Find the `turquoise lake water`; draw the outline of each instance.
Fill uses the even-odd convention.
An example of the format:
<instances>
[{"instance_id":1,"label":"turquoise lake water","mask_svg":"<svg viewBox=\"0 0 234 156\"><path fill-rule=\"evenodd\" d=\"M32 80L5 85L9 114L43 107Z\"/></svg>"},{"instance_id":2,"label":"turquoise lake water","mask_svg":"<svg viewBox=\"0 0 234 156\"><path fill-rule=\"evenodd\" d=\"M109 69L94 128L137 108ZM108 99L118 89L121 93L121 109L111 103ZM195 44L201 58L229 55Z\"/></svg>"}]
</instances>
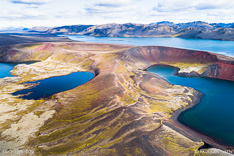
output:
<instances>
[{"instance_id":1,"label":"turquoise lake water","mask_svg":"<svg viewBox=\"0 0 234 156\"><path fill-rule=\"evenodd\" d=\"M154 66L147 69L148 71L156 74L162 77L168 81L173 84L185 86L193 88L202 92L203 96L200 103L196 105L192 108L182 112L178 119L182 123L196 130L213 138L218 142L227 145L234 145L234 82L223 80L214 79L206 78L201 78L181 77L174 75L176 69L172 67L164 66Z\"/></svg>"},{"instance_id":2,"label":"turquoise lake water","mask_svg":"<svg viewBox=\"0 0 234 156\"><path fill-rule=\"evenodd\" d=\"M22 98L27 99L32 99L37 100L41 98L45 98L57 93L68 90L72 89L85 83L89 81L94 77L93 73L87 72L76 72L68 75L55 77L50 78L42 80L31 82L26 82L29 83L38 84L33 87L15 92L13 95L19 95L24 94L20 97ZM8 77L12 77L10 71L13 70L14 66L18 65L18 63L0 63L0 78ZM30 64L34 62L32 62L27 62L23 64Z\"/></svg>"},{"instance_id":3,"label":"turquoise lake water","mask_svg":"<svg viewBox=\"0 0 234 156\"><path fill-rule=\"evenodd\" d=\"M234 57L234 41L227 41L213 40L197 39L193 39L173 38L137 38L132 37L128 38L120 37L98 37L82 35L59 35L62 36L67 36L69 39L77 41L78 41L101 43L121 44L130 45L145 46L149 45L164 46L181 48L188 49L200 50L204 51L208 51L226 55Z\"/></svg>"},{"instance_id":4,"label":"turquoise lake water","mask_svg":"<svg viewBox=\"0 0 234 156\"><path fill-rule=\"evenodd\" d=\"M0 78L9 77L11 77L12 76L10 72L14 67L15 66L18 64L10 63L0 63Z\"/></svg>"},{"instance_id":5,"label":"turquoise lake water","mask_svg":"<svg viewBox=\"0 0 234 156\"><path fill-rule=\"evenodd\" d=\"M15 92L13 95L22 95L21 98L26 99L32 99L37 100L41 98L45 98L57 93L72 89L85 83L91 80L94 76L94 74L89 72L76 72L68 75L62 76L52 77L47 79L36 81L30 82L26 82L29 83L38 84L33 87Z\"/></svg>"}]
</instances>

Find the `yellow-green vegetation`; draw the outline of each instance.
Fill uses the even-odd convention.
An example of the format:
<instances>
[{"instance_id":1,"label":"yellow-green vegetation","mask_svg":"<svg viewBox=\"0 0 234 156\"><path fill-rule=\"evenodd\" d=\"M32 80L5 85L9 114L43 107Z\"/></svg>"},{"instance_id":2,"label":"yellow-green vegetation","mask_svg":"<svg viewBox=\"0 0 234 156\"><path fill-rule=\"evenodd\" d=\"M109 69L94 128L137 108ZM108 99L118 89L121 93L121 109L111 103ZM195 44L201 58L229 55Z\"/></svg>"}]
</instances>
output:
<instances>
[{"instance_id":1,"label":"yellow-green vegetation","mask_svg":"<svg viewBox=\"0 0 234 156\"><path fill-rule=\"evenodd\" d=\"M183 100L178 98L178 95L174 96L176 95L169 93L163 95L157 94L150 94L146 92L141 90L140 93L142 96L141 98L145 99L144 100L145 109L144 110L151 114L157 112L163 114L168 120L173 114L173 112L187 105L188 103L183 101ZM181 92L180 97L183 97L187 99L187 100L191 100L185 93ZM159 90L163 90L161 87ZM177 99L179 100L176 100Z\"/></svg>"},{"instance_id":2,"label":"yellow-green vegetation","mask_svg":"<svg viewBox=\"0 0 234 156\"><path fill-rule=\"evenodd\" d=\"M190 152L194 152L200 147L197 145L189 146L189 147L185 149L185 148L180 146L180 144L181 138L175 136L169 135L165 135L167 136L163 137L163 141L162 143L167 149L171 151L171 153L175 156L185 155L185 154Z\"/></svg>"},{"instance_id":3,"label":"yellow-green vegetation","mask_svg":"<svg viewBox=\"0 0 234 156\"><path fill-rule=\"evenodd\" d=\"M32 50L41 46L43 44L36 43L32 43L34 44L20 44L15 46L15 48L19 49Z\"/></svg>"},{"instance_id":4,"label":"yellow-green vegetation","mask_svg":"<svg viewBox=\"0 0 234 156\"><path fill-rule=\"evenodd\" d=\"M45 60L51 56L52 55L51 51L46 50L44 51L39 51L33 52L29 59L32 60Z\"/></svg>"},{"instance_id":5,"label":"yellow-green vegetation","mask_svg":"<svg viewBox=\"0 0 234 156\"><path fill-rule=\"evenodd\" d=\"M160 112L166 115L168 119L171 115L172 111L172 109L166 105L168 105L168 102L163 102L157 101L155 102L153 101L148 102L150 103L149 109L145 110L148 111L150 113Z\"/></svg>"},{"instance_id":6,"label":"yellow-green vegetation","mask_svg":"<svg viewBox=\"0 0 234 156\"><path fill-rule=\"evenodd\" d=\"M170 155L176 156L187 155L191 155L197 151L199 147L203 145L205 143L199 142L194 142L186 138L182 135L178 134L171 129L165 126L162 126L159 132L155 137L155 143L159 144L164 148L170 153Z\"/></svg>"},{"instance_id":7,"label":"yellow-green vegetation","mask_svg":"<svg viewBox=\"0 0 234 156\"><path fill-rule=\"evenodd\" d=\"M137 100L139 96L139 87L136 86L136 84L135 86L133 81L129 76L127 77L126 75L126 79L123 75L121 78L122 81L123 79L123 82L119 81L122 85L123 88L124 86L124 95L119 97L120 98L120 102L121 100L124 104L125 105L132 104L136 102L137 102ZM131 85L131 89L130 87Z\"/></svg>"},{"instance_id":8,"label":"yellow-green vegetation","mask_svg":"<svg viewBox=\"0 0 234 156\"><path fill-rule=\"evenodd\" d=\"M22 146L28 138L29 137L34 134L34 132L38 130L37 126L46 119L44 112L51 110L47 108L44 108L49 106L45 106L44 100L36 100L38 101L20 99L11 95L14 91L25 88L25 86L21 84L19 84L19 81L15 81L16 78L9 78L8 81L2 80L1 78L0 94L1 92L0 101L1 110L0 113L0 133L1 131L0 138L1 138L0 145L4 145L3 144L4 141L6 146L1 146L2 151L3 150L11 150L15 149L15 150L19 147L17 146ZM34 117L33 113L38 116L39 117ZM42 114L43 118L40 118Z\"/></svg>"},{"instance_id":9,"label":"yellow-green vegetation","mask_svg":"<svg viewBox=\"0 0 234 156\"><path fill-rule=\"evenodd\" d=\"M77 97L78 101L73 102L67 107L61 110L57 116L56 120L52 120L45 126L41 130L41 132L48 131L52 128L61 127L61 129L53 132L48 135L42 136L39 135L37 139L39 143L55 141L57 142L58 136L62 139L63 144L55 143L59 145L55 147L45 151L51 153L56 154L66 152L64 153L71 152L81 150L92 145L92 148L95 148L94 144L105 139L109 139L112 135L113 137L123 125L122 124L126 121L116 120L118 124L113 127L109 127L113 121L108 122L104 122L96 127L92 129L91 127L96 124L102 120L105 120L106 116L112 115L107 113L113 110L102 109L98 110L99 108L92 109L94 103L98 101L102 103L109 99L101 99L107 92L110 93L111 91L110 89L106 90L98 90L98 87L103 84L99 84L93 85L92 82L79 87ZM107 147L112 145L113 143L122 142L121 138L111 141L108 144L104 143L97 146L100 147ZM104 131L96 136L97 135L93 134L99 131ZM92 121L95 117L99 117L100 119ZM71 134L75 134L74 135L71 140L70 136ZM39 148L39 149L43 154L43 149ZM111 79L106 79L106 84L109 80ZM88 132L84 133L83 131L86 131L86 128ZM105 114L102 118L101 116ZM89 131L89 126L91 129Z\"/></svg>"},{"instance_id":10,"label":"yellow-green vegetation","mask_svg":"<svg viewBox=\"0 0 234 156\"><path fill-rule=\"evenodd\" d=\"M182 35L182 33L178 33L170 36L173 37L177 37L181 35Z\"/></svg>"},{"instance_id":11,"label":"yellow-green vegetation","mask_svg":"<svg viewBox=\"0 0 234 156\"><path fill-rule=\"evenodd\" d=\"M35 155L140 155L138 156L153 154L149 152L160 150L163 154L180 155L192 155L201 146L201 142L195 142L181 135L174 130L164 125L164 121L169 121L174 111L193 102L190 97L193 95L193 91L188 89L185 93L183 87L173 86L159 77L141 70L155 62L148 63L144 60L138 64L125 59L125 50L133 46L123 46L102 44L84 43L45 43L41 44L18 46L18 53L11 57L13 61L19 58L26 60L40 60L41 62L29 65L19 65L12 73L21 77L15 84L19 86L21 82L37 80L67 74L78 71L93 71L98 72L96 77L90 81L74 89L59 93L54 95L50 98L42 100L32 101L26 109L15 112L19 117L14 121L18 127L18 131L23 132L19 124L25 119L32 118L32 120L42 121L37 124L41 126L35 135L31 133L27 135L32 136L24 146L26 148L35 149ZM184 68L197 67L202 67L199 72L203 72L208 65L202 64L169 63L171 65ZM12 128L9 124L4 130ZM48 111L48 119L44 117ZM51 111L56 109L56 113L52 116L55 111Z\"/></svg>"},{"instance_id":12,"label":"yellow-green vegetation","mask_svg":"<svg viewBox=\"0 0 234 156\"><path fill-rule=\"evenodd\" d=\"M180 68L180 70L189 72L194 71L198 73L198 74L202 74L207 68L211 63L202 64L200 63L183 63L179 62L173 63L164 62L160 62L160 63L170 65L175 67Z\"/></svg>"},{"instance_id":13,"label":"yellow-green vegetation","mask_svg":"<svg viewBox=\"0 0 234 156\"><path fill-rule=\"evenodd\" d=\"M38 116L39 117L41 117L39 116L45 112L46 111L35 111L34 114Z\"/></svg>"},{"instance_id":14,"label":"yellow-green vegetation","mask_svg":"<svg viewBox=\"0 0 234 156\"><path fill-rule=\"evenodd\" d=\"M39 75L37 74L24 74L19 76L22 78L18 83L22 83L32 80L32 78L36 77Z\"/></svg>"},{"instance_id":15,"label":"yellow-green vegetation","mask_svg":"<svg viewBox=\"0 0 234 156\"><path fill-rule=\"evenodd\" d=\"M100 54L101 60L105 60L105 62L110 62L115 59L116 59L118 55L115 53L107 53L109 54L105 53L104 54ZM106 66L106 64L102 62L97 66L97 67L101 69L105 68Z\"/></svg>"},{"instance_id":16,"label":"yellow-green vegetation","mask_svg":"<svg viewBox=\"0 0 234 156\"><path fill-rule=\"evenodd\" d=\"M85 70L89 70L94 61L92 59L88 59L84 61L83 61L80 66Z\"/></svg>"},{"instance_id":17,"label":"yellow-green vegetation","mask_svg":"<svg viewBox=\"0 0 234 156\"><path fill-rule=\"evenodd\" d=\"M124 95L119 97L120 99L120 101L122 101L124 105L133 104L136 102L140 95L140 90L139 86L135 85L134 82L130 76L133 76L134 74L133 72L127 69L125 63L122 61L118 61L118 63L116 67L115 66L116 73L121 73L120 77L119 75L118 77L119 81L118 81L124 89Z\"/></svg>"}]
</instances>

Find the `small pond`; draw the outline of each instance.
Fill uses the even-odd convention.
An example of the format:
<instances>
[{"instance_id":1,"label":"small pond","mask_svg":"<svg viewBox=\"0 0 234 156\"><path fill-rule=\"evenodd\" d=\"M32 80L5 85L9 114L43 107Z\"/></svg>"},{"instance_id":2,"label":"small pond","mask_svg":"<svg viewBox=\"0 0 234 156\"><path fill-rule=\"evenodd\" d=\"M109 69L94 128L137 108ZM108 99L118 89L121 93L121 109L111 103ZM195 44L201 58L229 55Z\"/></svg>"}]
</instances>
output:
<instances>
[{"instance_id":1,"label":"small pond","mask_svg":"<svg viewBox=\"0 0 234 156\"><path fill-rule=\"evenodd\" d=\"M32 99L37 100L43 98L45 98L57 93L72 89L85 83L91 80L94 76L94 74L89 72L76 72L68 75L62 76L53 77L41 80L31 82L27 82L27 84L34 84L33 87L28 88L23 90L18 91L13 93L13 95L20 95L20 98L27 99Z\"/></svg>"}]
</instances>

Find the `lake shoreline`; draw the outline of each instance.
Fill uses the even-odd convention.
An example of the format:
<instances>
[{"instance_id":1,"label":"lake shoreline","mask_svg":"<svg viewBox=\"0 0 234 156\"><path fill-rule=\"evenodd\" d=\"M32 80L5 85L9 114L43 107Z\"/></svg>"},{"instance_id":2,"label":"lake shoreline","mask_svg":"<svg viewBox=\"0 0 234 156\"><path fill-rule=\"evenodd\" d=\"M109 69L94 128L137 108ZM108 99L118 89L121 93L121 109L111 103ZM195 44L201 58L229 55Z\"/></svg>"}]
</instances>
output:
<instances>
[{"instance_id":1,"label":"lake shoreline","mask_svg":"<svg viewBox=\"0 0 234 156\"><path fill-rule=\"evenodd\" d=\"M200 38L194 39L188 38L168 37L146 37L148 38L142 37L105 37L89 36L85 35L69 34L65 34L61 35L61 34L57 36L59 37L63 36L68 38L73 41L77 41L88 42L97 43L118 44L128 45L143 46L162 46L178 48L191 50L202 51L207 51L212 52L218 54L220 54L231 57L234 57L234 54L232 50L234 48L232 43L234 42L234 41L213 40L209 39L198 39ZM199 43L199 46L195 46L198 45Z\"/></svg>"},{"instance_id":2,"label":"lake shoreline","mask_svg":"<svg viewBox=\"0 0 234 156\"><path fill-rule=\"evenodd\" d=\"M200 140L214 148L216 148L220 149L224 151L228 150L228 149L233 147L233 146L222 143L217 140L216 139L206 135L191 127L184 124L178 120L178 119L182 112L187 111L185 110L191 109L195 106L199 104L201 99L202 99L203 95L199 95L194 97L200 99L199 102L194 102L189 105L186 107L182 107L182 108L175 111L172 116L171 119L172 122L166 122L166 126L167 125L170 127L172 127L179 132L189 138L193 140ZM200 93L202 94L201 91ZM234 153L230 153L233 154L234 154Z\"/></svg>"},{"instance_id":3,"label":"lake shoreline","mask_svg":"<svg viewBox=\"0 0 234 156\"><path fill-rule=\"evenodd\" d=\"M196 141L200 140L214 148L217 148L225 151L226 150L229 148L234 147L231 145L229 145L222 143L214 138L206 135L191 127L179 121L179 117L181 114L183 112L187 110L192 108L200 103L204 95L204 93L193 88L191 88L197 91L193 98L194 98L190 104L185 107L183 107L174 111L170 121L164 121L164 124L174 129L180 133L181 134L186 136L194 141ZM174 68L176 71L173 75L177 76L181 76L177 72L181 69L172 65L158 64L156 65L152 65L145 69L143 70L149 72L147 69L154 66L165 66ZM159 76L166 81L171 84L172 83L167 80L159 75L157 76ZM203 147L199 148L202 149L203 149ZM171 85L175 85L177 84L173 84ZM157 75L158 74L154 73L155 74ZM187 87L190 88L192 87Z\"/></svg>"},{"instance_id":4,"label":"lake shoreline","mask_svg":"<svg viewBox=\"0 0 234 156\"><path fill-rule=\"evenodd\" d=\"M45 79L36 81L26 82L26 84L33 84L33 86L26 89L20 90L13 93L11 94L20 98L28 100L37 100L51 97L52 96L55 94L66 91L71 90L86 83L92 79L93 79L94 75L93 73L89 72L75 72L70 74L62 76L52 77Z\"/></svg>"}]
</instances>

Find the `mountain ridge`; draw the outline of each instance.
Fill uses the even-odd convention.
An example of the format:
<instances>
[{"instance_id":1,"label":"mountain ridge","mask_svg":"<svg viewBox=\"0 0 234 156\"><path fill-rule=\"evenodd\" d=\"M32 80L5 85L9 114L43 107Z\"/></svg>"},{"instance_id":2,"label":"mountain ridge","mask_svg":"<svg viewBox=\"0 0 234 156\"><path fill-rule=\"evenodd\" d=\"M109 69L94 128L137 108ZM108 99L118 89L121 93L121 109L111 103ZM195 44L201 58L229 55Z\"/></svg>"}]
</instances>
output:
<instances>
[{"instance_id":1,"label":"mountain ridge","mask_svg":"<svg viewBox=\"0 0 234 156\"><path fill-rule=\"evenodd\" d=\"M56 27L49 29L42 33L53 34L73 34L86 35L104 37L169 37L192 38L208 39L221 40L227 40L234 41L234 23L209 23L201 21L197 21L185 23L178 23L176 24L172 22L166 21L154 23L148 24L143 24L129 23L121 24L113 23L98 25L75 25Z\"/></svg>"}]
</instances>

